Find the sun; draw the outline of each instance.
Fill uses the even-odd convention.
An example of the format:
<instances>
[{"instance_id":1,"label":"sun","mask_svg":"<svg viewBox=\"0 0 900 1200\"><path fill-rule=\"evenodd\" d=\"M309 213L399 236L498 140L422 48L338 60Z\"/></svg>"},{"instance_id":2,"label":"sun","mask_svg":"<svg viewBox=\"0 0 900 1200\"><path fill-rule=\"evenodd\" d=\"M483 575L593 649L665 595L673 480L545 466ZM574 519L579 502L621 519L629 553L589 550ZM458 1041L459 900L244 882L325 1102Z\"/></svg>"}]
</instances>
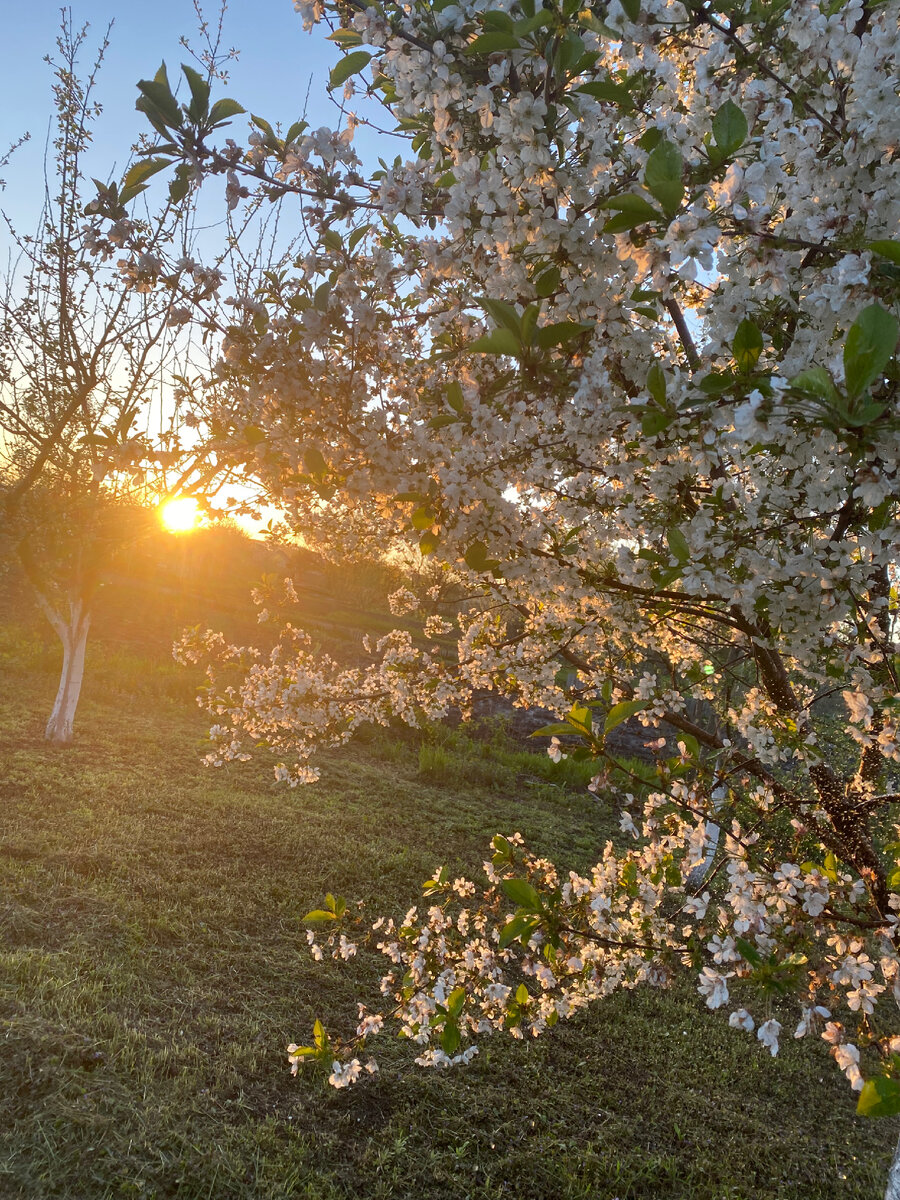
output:
<instances>
[{"instance_id":1,"label":"sun","mask_svg":"<svg viewBox=\"0 0 900 1200\"><path fill-rule=\"evenodd\" d=\"M199 518L199 506L197 500L191 497L179 497L164 502L160 507L160 518L165 528L169 531L175 533L187 532L196 528Z\"/></svg>"}]
</instances>

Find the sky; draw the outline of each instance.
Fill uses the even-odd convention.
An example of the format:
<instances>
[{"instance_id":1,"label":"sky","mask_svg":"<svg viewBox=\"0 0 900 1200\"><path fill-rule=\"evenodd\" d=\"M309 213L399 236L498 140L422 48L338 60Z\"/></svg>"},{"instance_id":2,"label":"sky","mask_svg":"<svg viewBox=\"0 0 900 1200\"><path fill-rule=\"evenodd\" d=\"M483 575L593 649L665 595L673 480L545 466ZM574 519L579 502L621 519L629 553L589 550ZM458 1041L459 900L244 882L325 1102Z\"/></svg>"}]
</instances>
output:
<instances>
[{"instance_id":1,"label":"sky","mask_svg":"<svg viewBox=\"0 0 900 1200\"><path fill-rule=\"evenodd\" d=\"M184 33L198 48L197 21L192 0L74 0L71 6L74 26L90 25L81 60L82 76L88 72L110 21L114 22L95 97L104 105L84 174L104 179L121 178L137 135L151 129L142 114L135 111L138 79L152 77L164 59L173 87L180 76L180 63L192 61L178 40ZM325 27L306 34L290 0L230 0L224 24L223 47L239 49L239 58L229 65L230 82L214 84L213 99L228 95L238 100L246 109L286 128L301 116L309 94L306 116L313 128L338 125L341 115L325 92L329 70L339 56L336 48L325 40ZM44 159L52 113L52 70L42 59L55 51L60 19L59 0L0 0L0 155L26 132L32 137L0 172L7 185L0 193L0 207L22 234L35 231L43 193ZM8 233L0 224L0 266L5 265L11 245ZM212 24L218 20L218 0L207 0L205 14ZM224 208L221 181L209 206L219 212ZM240 142L246 117L235 121L235 137ZM87 181L81 194L89 200L91 185Z\"/></svg>"},{"instance_id":2,"label":"sky","mask_svg":"<svg viewBox=\"0 0 900 1200\"><path fill-rule=\"evenodd\" d=\"M191 0L153 0L149 3L132 0L73 0L73 23L91 25L83 56L83 68L91 66L93 50L113 20L110 45L96 92L104 107L95 138L95 151L89 164L101 178L120 174L137 134L149 128L134 108L137 79L152 77L164 59L174 86L181 62L189 60L178 39L183 33L196 42L197 21ZM306 34L290 0L230 0L224 27L223 45L240 50L227 87L218 84L214 96L231 95L249 110L286 127L301 116L309 88L308 120L313 127L338 124L338 111L326 96L327 73L338 57L335 48L324 40L325 29ZM7 182L0 204L26 231L34 225L36 188L42 188L42 163L51 111L51 70L41 59L55 48L60 9L58 0L6 1L0 31L0 152L27 131L33 140L17 152L10 166L0 172ZM205 11L212 23L218 16L217 0L208 0Z\"/></svg>"}]
</instances>

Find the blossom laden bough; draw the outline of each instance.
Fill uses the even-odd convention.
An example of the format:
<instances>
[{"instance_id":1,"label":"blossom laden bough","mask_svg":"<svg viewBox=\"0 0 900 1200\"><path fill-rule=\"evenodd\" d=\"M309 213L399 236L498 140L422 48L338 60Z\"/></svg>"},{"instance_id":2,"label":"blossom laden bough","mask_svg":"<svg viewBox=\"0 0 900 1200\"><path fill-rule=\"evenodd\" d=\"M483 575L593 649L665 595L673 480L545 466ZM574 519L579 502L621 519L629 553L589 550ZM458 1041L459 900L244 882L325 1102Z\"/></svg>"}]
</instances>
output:
<instances>
[{"instance_id":1,"label":"blossom laden bough","mask_svg":"<svg viewBox=\"0 0 900 1200\"><path fill-rule=\"evenodd\" d=\"M352 132L295 126L282 138L258 119L249 146L215 146L211 132L161 111L172 162L189 151L199 172L264 188L274 202L299 201L309 235L305 251L239 301L216 382L223 441L252 468L297 528L324 547L415 545L461 583L453 656L400 630L379 639L367 664L350 671L329 660L292 628L232 686L213 660L208 710L229 733L229 755L260 740L275 748L296 782L317 745L345 743L363 722L438 720L480 688L559 714L549 753L586 756L622 774L608 736L628 718L644 726L654 781L636 776L622 813L623 844L608 845L587 880L528 863L491 863L484 897L453 917L438 879L435 904L378 936L413 982L388 983L405 1035L450 1059L487 1027L532 1034L616 987L667 982L678 967L696 970L702 994L775 1055L784 1021L769 1007L794 999L805 1033L819 1030L820 1008L839 1014L836 1061L855 1087L851 1046L860 1050L861 1111L900 1111L890 1027L897 974L897 847L882 838L900 746L895 576L898 546L900 221L897 5L790 0L777 21L695 0L631 0L587 7L562 3L331 5L303 5L306 23L329 22L343 54L330 82L380 100L409 149L366 177ZM241 657L207 641L228 671Z\"/></svg>"}]
</instances>

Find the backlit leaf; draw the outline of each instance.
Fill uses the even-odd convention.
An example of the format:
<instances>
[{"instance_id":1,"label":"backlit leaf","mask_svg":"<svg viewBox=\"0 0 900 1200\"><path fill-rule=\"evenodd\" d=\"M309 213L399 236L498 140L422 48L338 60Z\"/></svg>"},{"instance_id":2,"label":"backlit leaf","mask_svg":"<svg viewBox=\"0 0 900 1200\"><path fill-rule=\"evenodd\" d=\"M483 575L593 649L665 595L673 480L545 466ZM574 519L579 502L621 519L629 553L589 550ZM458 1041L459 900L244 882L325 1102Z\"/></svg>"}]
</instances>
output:
<instances>
[{"instance_id":1,"label":"backlit leaf","mask_svg":"<svg viewBox=\"0 0 900 1200\"><path fill-rule=\"evenodd\" d=\"M743 111L734 103L730 100L726 100L724 104L720 107L713 118L712 129L716 144L724 157L733 154L744 142L748 134L748 123Z\"/></svg>"},{"instance_id":2,"label":"backlit leaf","mask_svg":"<svg viewBox=\"0 0 900 1200\"><path fill-rule=\"evenodd\" d=\"M684 186L682 178L683 162L681 153L676 146L666 140L659 143L649 155L644 176L644 184L649 192L660 202L667 216L672 216L679 210L684 194Z\"/></svg>"},{"instance_id":3,"label":"backlit leaf","mask_svg":"<svg viewBox=\"0 0 900 1200\"><path fill-rule=\"evenodd\" d=\"M848 393L855 397L868 388L883 371L896 348L898 336L898 323L894 316L876 303L863 310L848 332L843 355L845 378Z\"/></svg>"},{"instance_id":4,"label":"backlit leaf","mask_svg":"<svg viewBox=\"0 0 900 1200\"><path fill-rule=\"evenodd\" d=\"M876 1117L900 1115L900 1080L883 1076L877 1076L866 1081L860 1093L856 1111L858 1115Z\"/></svg>"},{"instance_id":5,"label":"backlit leaf","mask_svg":"<svg viewBox=\"0 0 900 1200\"><path fill-rule=\"evenodd\" d=\"M612 730L646 707L646 701L640 700L631 700L618 703L609 710L604 726L604 733L608 734Z\"/></svg>"},{"instance_id":6,"label":"backlit leaf","mask_svg":"<svg viewBox=\"0 0 900 1200\"><path fill-rule=\"evenodd\" d=\"M332 70L329 77L329 86L333 88L342 84L352 76L362 70L372 58L371 52L359 50L348 54L339 61Z\"/></svg>"}]
</instances>

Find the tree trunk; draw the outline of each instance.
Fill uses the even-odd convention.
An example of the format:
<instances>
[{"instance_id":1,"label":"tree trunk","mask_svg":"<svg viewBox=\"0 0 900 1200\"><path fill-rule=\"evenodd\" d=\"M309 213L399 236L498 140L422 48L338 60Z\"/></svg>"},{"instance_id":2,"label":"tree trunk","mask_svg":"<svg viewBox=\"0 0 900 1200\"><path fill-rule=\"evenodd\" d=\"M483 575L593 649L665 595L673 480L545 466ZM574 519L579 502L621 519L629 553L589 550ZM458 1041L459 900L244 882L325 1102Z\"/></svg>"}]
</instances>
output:
<instances>
[{"instance_id":1,"label":"tree trunk","mask_svg":"<svg viewBox=\"0 0 900 1200\"><path fill-rule=\"evenodd\" d=\"M885 1200L900 1200L900 1141L898 1141L889 1172L885 1196Z\"/></svg>"},{"instance_id":2,"label":"tree trunk","mask_svg":"<svg viewBox=\"0 0 900 1200\"><path fill-rule=\"evenodd\" d=\"M63 645L63 662L59 686L51 715L45 730L45 739L57 745L66 745L72 742L74 719L83 681L86 648L91 617L82 600L69 600L69 619L62 618L46 601L42 606Z\"/></svg>"},{"instance_id":3,"label":"tree trunk","mask_svg":"<svg viewBox=\"0 0 900 1200\"><path fill-rule=\"evenodd\" d=\"M690 895L698 892L714 861L720 836L720 826L711 822L707 824L705 853L703 861L692 869L685 883L685 892ZM727 795L727 790L717 773L713 781L713 788L711 794L714 812L718 814Z\"/></svg>"}]
</instances>

